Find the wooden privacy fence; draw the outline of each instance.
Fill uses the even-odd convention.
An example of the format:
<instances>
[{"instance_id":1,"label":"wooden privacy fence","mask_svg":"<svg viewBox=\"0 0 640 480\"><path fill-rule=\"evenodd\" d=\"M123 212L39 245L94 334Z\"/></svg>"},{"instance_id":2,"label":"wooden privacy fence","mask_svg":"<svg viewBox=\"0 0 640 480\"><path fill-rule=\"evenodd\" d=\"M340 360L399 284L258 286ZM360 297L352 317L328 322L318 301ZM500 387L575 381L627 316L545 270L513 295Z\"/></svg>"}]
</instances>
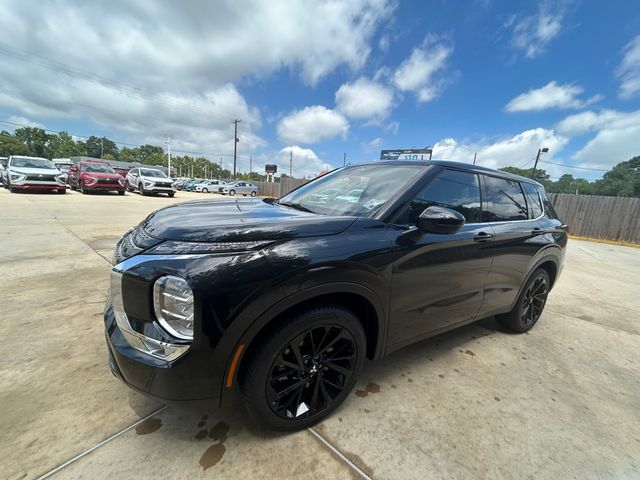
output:
<instances>
[{"instance_id":1,"label":"wooden privacy fence","mask_svg":"<svg viewBox=\"0 0 640 480\"><path fill-rule=\"evenodd\" d=\"M305 179L285 178L280 180L280 182L267 182L257 181L253 183L259 187L259 194L265 196L278 198L286 194L295 188L308 182L309 180Z\"/></svg>"},{"instance_id":2,"label":"wooden privacy fence","mask_svg":"<svg viewBox=\"0 0 640 480\"><path fill-rule=\"evenodd\" d=\"M556 210L561 220L569 226L569 233L577 236L623 242L640 243L640 198L616 197L553 193L549 193L548 197Z\"/></svg>"}]
</instances>

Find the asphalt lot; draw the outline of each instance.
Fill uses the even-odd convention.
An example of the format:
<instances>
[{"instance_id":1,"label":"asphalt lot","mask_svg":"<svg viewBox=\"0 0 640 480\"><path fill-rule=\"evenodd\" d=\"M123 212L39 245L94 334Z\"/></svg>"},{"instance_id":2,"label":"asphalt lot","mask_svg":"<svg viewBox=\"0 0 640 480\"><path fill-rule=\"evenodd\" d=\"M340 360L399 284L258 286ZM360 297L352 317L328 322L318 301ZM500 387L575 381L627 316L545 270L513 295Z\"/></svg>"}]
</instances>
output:
<instances>
[{"instance_id":1,"label":"asphalt lot","mask_svg":"<svg viewBox=\"0 0 640 480\"><path fill-rule=\"evenodd\" d=\"M102 313L112 248L120 235L156 208L205 196L178 191L176 198L105 195L12 194L0 189L0 280L0 316L4 353L0 358L0 477L11 479L34 478L50 473L53 478L365 478L423 479L452 478L640 478L640 249L571 240L563 272L538 325L527 335L511 335L500 330L492 318L416 344L366 366L359 386L336 413L313 430L284 435L260 431L246 419L241 409L194 411L166 407L131 391L109 373L103 330Z\"/></svg>"}]
</instances>

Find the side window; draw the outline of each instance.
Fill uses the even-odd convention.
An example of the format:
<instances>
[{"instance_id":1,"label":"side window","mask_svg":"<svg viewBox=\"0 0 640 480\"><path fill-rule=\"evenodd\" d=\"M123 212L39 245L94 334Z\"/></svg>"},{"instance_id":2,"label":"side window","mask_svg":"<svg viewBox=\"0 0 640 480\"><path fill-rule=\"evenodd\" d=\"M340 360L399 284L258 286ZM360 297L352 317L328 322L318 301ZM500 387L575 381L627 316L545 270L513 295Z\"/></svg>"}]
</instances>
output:
<instances>
[{"instance_id":1,"label":"side window","mask_svg":"<svg viewBox=\"0 0 640 480\"><path fill-rule=\"evenodd\" d=\"M444 170L436 178L412 199L408 203L397 217L394 223L405 225L415 225L418 216L429 206L440 206L449 208L462 214L465 218L467 223L476 223L481 221L481 207L480 190L478 176L473 173L450 170Z\"/></svg>"},{"instance_id":2,"label":"side window","mask_svg":"<svg viewBox=\"0 0 640 480\"><path fill-rule=\"evenodd\" d=\"M542 200L545 212L548 217L554 219L559 219L557 214L551 203L548 199L546 193L542 187L537 187L538 192Z\"/></svg>"},{"instance_id":3,"label":"side window","mask_svg":"<svg viewBox=\"0 0 640 480\"><path fill-rule=\"evenodd\" d=\"M524 195L519 182L486 175L484 177L486 187L484 191L484 210L483 215L484 221L494 222L501 221L526 220L528 216Z\"/></svg>"},{"instance_id":4,"label":"side window","mask_svg":"<svg viewBox=\"0 0 640 480\"><path fill-rule=\"evenodd\" d=\"M541 200L536 187L532 184L525 182L521 184L524 190L527 202L529 213L529 218L533 219L537 218L541 216L543 211Z\"/></svg>"}]
</instances>

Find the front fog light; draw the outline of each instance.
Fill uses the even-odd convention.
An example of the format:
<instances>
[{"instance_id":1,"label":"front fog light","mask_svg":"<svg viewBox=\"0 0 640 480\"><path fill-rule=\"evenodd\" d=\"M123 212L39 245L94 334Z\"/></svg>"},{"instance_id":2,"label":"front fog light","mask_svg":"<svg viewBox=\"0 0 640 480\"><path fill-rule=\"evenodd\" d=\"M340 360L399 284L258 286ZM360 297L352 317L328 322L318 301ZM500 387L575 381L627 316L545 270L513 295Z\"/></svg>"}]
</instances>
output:
<instances>
[{"instance_id":1,"label":"front fog light","mask_svg":"<svg viewBox=\"0 0 640 480\"><path fill-rule=\"evenodd\" d=\"M184 340L193 340L193 322L194 316L193 297L193 293L188 284L184 279L173 276L165 276L160 278L155 282L153 295L154 301L154 308L155 314L161 326L169 333L177 338Z\"/></svg>"}]
</instances>

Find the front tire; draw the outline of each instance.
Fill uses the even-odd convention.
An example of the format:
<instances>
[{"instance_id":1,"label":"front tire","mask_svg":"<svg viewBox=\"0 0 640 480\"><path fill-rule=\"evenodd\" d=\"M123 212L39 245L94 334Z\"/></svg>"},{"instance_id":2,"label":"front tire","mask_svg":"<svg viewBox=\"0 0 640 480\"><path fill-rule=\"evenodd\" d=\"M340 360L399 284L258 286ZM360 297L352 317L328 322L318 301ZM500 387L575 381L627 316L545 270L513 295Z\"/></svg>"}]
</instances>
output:
<instances>
[{"instance_id":1,"label":"front tire","mask_svg":"<svg viewBox=\"0 0 640 480\"><path fill-rule=\"evenodd\" d=\"M542 313L550 290L551 283L547 271L542 268L538 268L528 279L513 309L508 313L496 316L499 322L512 331L518 333L523 333L528 331L536 324Z\"/></svg>"},{"instance_id":2,"label":"front tire","mask_svg":"<svg viewBox=\"0 0 640 480\"><path fill-rule=\"evenodd\" d=\"M142 183L140 183L138 187L138 189L140 193L142 196L146 196L147 194L146 189L145 191L144 184Z\"/></svg>"},{"instance_id":3,"label":"front tire","mask_svg":"<svg viewBox=\"0 0 640 480\"><path fill-rule=\"evenodd\" d=\"M168 192L168 197L171 198L173 198L175 194L175 192L170 192L169 194Z\"/></svg>"},{"instance_id":4,"label":"front tire","mask_svg":"<svg viewBox=\"0 0 640 480\"><path fill-rule=\"evenodd\" d=\"M251 197L256 197L256 192L254 191L251 192Z\"/></svg>"},{"instance_id":5,"label":"front tire","mask_svg":"<svg viewBox=\"0 0 640 480\"><path fill-rule=\"evenodd\" d=\"M207 193L209 192L207 188L203 188L202 191L202 193Z\"/></svg>"},{"instance_id":6,"label":"front tire","mask_svg":"<svg viewBox=\"0 0 640 480\"><path fill-rule=\"evenodd\" d=\"M352 312L339 306L320 306L305 310L289 318L268 334L265 339L250 355L240 377L241 388L248 410L255 419L273 429L292 431L306 428L324 419L342 403L354 386L363 365L366 353L366 336L360 320Z\"/></svg>"},{"instance_id":7,"label":"front tire","mask_svg":"<svg viewBox=\"0 0 640 480\"><path fill-rule=\"evenodd\" d=\"M229 193L230 196L234 196L235 194L235 190L230 190Z\"/></svg>"},{"instance_id":8,"label":"front tire","mask_svg":"<svg viewBox=\"0 0 640 480\"><path fill-rule=\"evenodd\" d=\"M117 192L119 196L123 196L125 195L125 191L123 190L121 191L119 191Z\"/></svg>"}]
</instances>

